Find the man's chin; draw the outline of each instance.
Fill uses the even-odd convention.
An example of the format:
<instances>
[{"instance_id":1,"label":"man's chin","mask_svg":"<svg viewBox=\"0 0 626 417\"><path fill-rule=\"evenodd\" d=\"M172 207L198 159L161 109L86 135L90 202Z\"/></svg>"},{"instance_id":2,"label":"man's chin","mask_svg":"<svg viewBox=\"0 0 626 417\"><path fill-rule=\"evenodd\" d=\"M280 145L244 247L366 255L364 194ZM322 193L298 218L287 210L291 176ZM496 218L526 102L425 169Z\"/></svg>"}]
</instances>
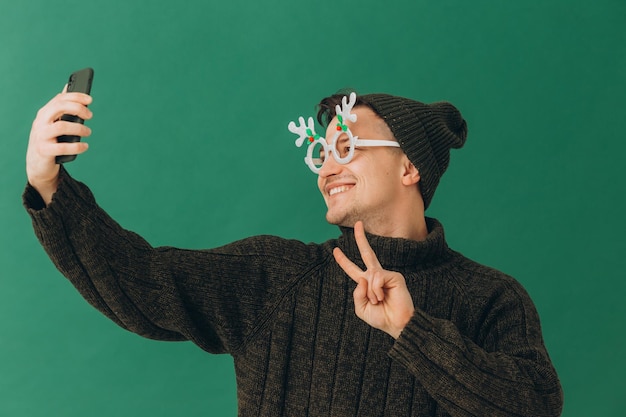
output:
<instances>
[{"instance_id":1,"label":"man's chin","mask_svg":"<svg viewBox=\"0 0 626 417\"><path fill-rule=\"evenodd\" d=\"M353 220L353 216L344 215L340 215L336 213L327 212L326 217L326 221L330 224L338 226L349 227L354 227L355 220Z\"/></svg>"},{"instance_id":2,"label":"man's chin","mask_svg":"<svg viewBox=\"0 0 626 417\"><path fill-rule=\"evenodd\" d=\"M341 220L329 212L327 212L325 218L326 216L326 220L329 224L336 225L340 226Z\"/></svg>"}]
</instances>

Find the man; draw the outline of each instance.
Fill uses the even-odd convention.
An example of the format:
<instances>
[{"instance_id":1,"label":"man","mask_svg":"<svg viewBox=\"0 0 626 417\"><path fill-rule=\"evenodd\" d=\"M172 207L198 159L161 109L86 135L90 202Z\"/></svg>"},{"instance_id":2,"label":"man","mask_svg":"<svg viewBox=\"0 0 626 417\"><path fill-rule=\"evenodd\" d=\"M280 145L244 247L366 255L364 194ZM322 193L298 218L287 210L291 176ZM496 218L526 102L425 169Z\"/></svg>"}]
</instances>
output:
<instances>
[{"instance_id":1,"label":"man","mask_svg":"<svg viewBox=\"0 0 626 417\"><path fill-rule=\"evenodd\" d=\"M543 343L538 315L527 293L513 278L470 260L447 247L441 223L424 215L449 160L449 150L463 146L468 128L457 109L449 103L425 104L405 98L379 94L354 97L332 96L321 101L318 119L329 124L323 139L302 119L288 128L299 135L299 145L308 137L307 163L318 176L318 185L328 207L327 220L340 227L341 237L318 245L267 236L251 237L216 249L193 251L168 247L153 248L137 234L124 230L97 205L89 189L53 162L57 154L80 154L87 149L86 143L56 143L58 135L90 136L88 127L57 120L66 112L89 120L91 97L77 93L61 93L42 108L33 123L27 155L28 181L24 199L38 238L58 268L93 306L124 328L151 339L191 341L210 353L229 353L234 357L240 416L559 416L562 408L562 389Z\"/></svg>"}]
</instances>

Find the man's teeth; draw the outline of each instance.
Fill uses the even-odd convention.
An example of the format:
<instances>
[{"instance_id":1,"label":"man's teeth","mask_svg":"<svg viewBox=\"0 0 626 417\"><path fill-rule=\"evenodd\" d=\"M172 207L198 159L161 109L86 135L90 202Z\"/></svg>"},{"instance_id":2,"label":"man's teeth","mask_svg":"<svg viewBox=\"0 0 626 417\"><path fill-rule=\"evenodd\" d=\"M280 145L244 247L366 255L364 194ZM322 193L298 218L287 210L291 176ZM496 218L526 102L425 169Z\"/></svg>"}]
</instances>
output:
<instances>
[{"instance_id":1,"label":"man's teeth","mask_svg":"<svg viewBox=\"0 0 626 417\"><path fill-rule=\"evenodd\" d=\"M341 186L339 187L333 188L329 191L329 195L331 196L336 194L339 193L344 192L350 189L350 187L348 186Z\"/></svg>"}]
</instances>

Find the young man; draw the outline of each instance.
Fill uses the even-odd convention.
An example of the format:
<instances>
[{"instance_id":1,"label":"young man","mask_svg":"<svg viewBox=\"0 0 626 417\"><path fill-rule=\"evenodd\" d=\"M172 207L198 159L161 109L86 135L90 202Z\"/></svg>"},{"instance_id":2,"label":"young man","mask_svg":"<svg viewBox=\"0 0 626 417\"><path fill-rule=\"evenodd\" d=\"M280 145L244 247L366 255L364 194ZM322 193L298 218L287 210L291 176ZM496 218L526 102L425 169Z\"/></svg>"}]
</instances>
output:
<instances>
[{"instance_id":1,"label":"young man","mask_svg":"<svg viewBox=\"0 0 626 417\"><path fill-rule=\"evenodd\" d=\"M327 221L340 226L341 236L321 244L310 244L268 236L252 237L215 249L197 251L152 247L137 234L124 230L97 205L89 189L53 162L57 154L79 154L88 149L86 143L58 144L55 137L63 134L89 136L88 127L56 120L66 112L89 120L91 97L77 93L61 93L42 108L33 123L27 155L28 181L23 198L38 238L59 270L73 283L86 300L120 326L145 337L163 340L190 340L208 352L232 354L235 363L240 416L559 416L562 408L562 389L543 343L538 315L527 293L512 277L469 260L446 246L442 224L424 215L449 160L449 150L463 146L468 128L460 114L450 103L425 104L405 98L379 94L345 98L336 95L321 101L319 118L329 123L325 139L314 133L312 121L289 124L290 131L300 135L299 144L310 141L306 162L318 176L318 187L328 206Z\"/></svg>"}]
</instances>

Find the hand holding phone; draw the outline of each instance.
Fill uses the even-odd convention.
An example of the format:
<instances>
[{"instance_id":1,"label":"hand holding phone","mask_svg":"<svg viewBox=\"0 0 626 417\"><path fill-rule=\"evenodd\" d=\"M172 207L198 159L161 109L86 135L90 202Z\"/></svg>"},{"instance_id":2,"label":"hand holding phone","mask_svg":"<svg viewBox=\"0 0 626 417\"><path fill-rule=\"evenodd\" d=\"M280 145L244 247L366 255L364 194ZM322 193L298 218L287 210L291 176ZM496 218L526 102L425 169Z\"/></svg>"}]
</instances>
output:
<instances>
[{"instance_id":1,"label":"hand holding phone","mask_svg":"<svg viewBox=\"0 0 626 417\"><path fill-rule=\"evenodd\" d=\"M67 92L79 92L87 94L90 94L94 73L93 68L85 68L71 74L68 81ZM75 160L77 155L58 155L55 159L56 163L59 164L69 162ZM57 138L57 142L77 142L81 140L81 136L63 135ZM84 120L74 115L63 114L60 119L60 120L84 124Z\"/></svg>"}]
</instances>

